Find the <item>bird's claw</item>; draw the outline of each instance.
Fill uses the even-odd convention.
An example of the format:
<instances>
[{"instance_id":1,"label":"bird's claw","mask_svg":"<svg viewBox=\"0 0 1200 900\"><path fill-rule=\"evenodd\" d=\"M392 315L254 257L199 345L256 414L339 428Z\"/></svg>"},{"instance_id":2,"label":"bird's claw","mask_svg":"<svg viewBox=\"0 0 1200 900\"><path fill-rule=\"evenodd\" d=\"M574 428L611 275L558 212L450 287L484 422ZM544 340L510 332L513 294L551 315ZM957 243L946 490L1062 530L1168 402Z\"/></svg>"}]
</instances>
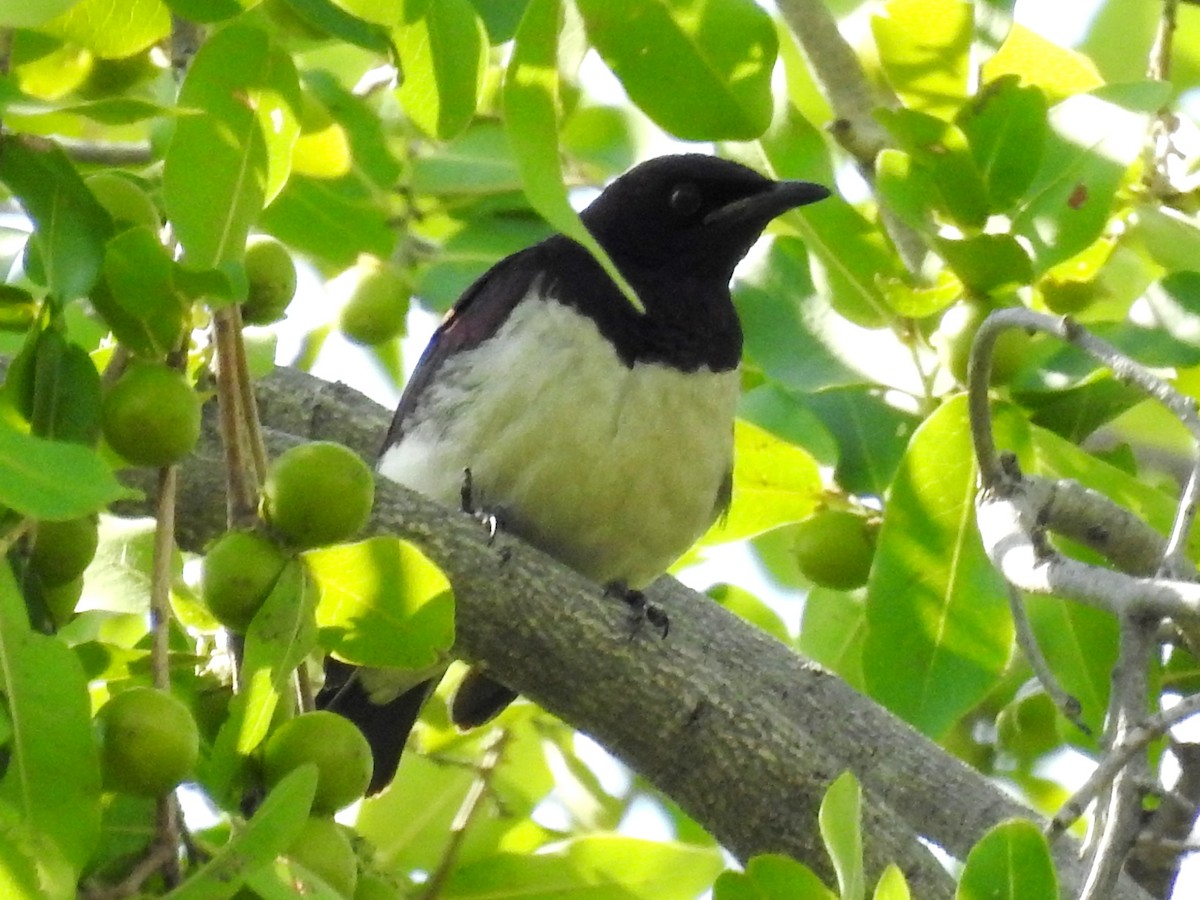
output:
<instances>
[{"instance_id":1,"label":"bird's claw","mask_svg":"<svg viewBox=\"0 0 1200 900\"><path fill-rule=\"evenodd\" d=\"M665 639L669 631L669 618L663 609L646 598L643 592L629 589L620 584L611 584L607 592L615 594L623 600L629 608L630 639L639 631L643 623L648 623L660 633L660 639Z\"/></svg>"},{"instance_id":2,"label":"bird's claw","mask_svg":"<svg viewBox=\"0 0 1200 900\"><path fill-rule=\"evenodd\" d=\"M462 511L472 516L481 522L487 531L488 535L488 546L492 545L503 526L501 515L497 511L477 507L471 469L468 467L463 469L463 478L460 490L460 502Z\"/></svg>"}]
</instances>

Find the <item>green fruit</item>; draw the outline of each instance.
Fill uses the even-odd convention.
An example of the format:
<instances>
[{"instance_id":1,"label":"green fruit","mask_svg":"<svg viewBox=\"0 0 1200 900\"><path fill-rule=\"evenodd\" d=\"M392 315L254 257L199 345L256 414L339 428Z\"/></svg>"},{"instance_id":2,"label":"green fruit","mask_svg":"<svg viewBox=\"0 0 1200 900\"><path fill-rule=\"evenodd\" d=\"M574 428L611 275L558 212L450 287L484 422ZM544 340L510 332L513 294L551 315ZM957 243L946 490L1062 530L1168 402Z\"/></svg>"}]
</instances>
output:
<instances>
[{"instance_id":1,"label":"green fruit","mask_svg":"<svg viewBox=\"0 0 1200 900\"><path fill-rule=\"evenodd\" d=\"M936 332L931 339L943 363L960 384L967 384L970 351L976 334L990 310L987 306L973 302L962 302L950 308L943 316ZM1030 344L1030 336L1021 330L1007 328L998 338L994 347L990 383L1003 384L1010 381L1022 364Z\"/></svg>"},{"instance_id":2,"label":"green fruit","mask_svg":"<svg viewBox=\"0 0 1200 900\"><path fill-rule=\"evenodd\" d=\"M287 562L286 556L276 544L261 534L247 531L230 531L221 536L208 550L204 559L201 583L201 597L212 615L225 626L236 632L244 632L280 577Z\"/></svg>"},{"instance_id":3,"label":"green fruit","mask_svg":"<svg viewBox=\"0 0 1200 900\"><path fill-rule=\"evenodd\" d=\"M388 341L403 333L411 292L405 277L393 265L373 259L364 258L355 266L341 275L331 283L331 289L344 298L339 315L339 328L348 339L358 344L373 345Z\"/></svg>"},{"instance_id":4,"label":"green fruit","mask_svg":"<svg viewBox=\"0 0 1200 900\"><path fill-rule=\"evenodd\" d=\"M318 781L312 809L315 814L331 814L362 797L370 783L373 767L370 747L361 731L347 719L330 711L316 711L302 714L283 723L268 739L263 750L262 771L268 787L272 787L289 773L305 763L314 763L318 770Z\"/></svg>"},{"instance_id":5,"label":"green fruit","mask_svg":"<svg viewBox=\"0 0 1200 900\"><path fill-rule=\"evenodd\" d=\"M51 587L42 587L42 601L55 627L61 627L70 621L81 597L84 584L81 576L65 583Z\"/></svg>"},{"instance_id":6,"label":"green fruit","mask_svg":"<svg viewBox=\"0 0 1200 900\"><path fill-rule=\"evenodd\" d=\"M297 272L291 256L282 244L270 237L256 236L247 245L244 264L249 285L248 298L242 306L243 320L250 325L267 325L283 319L287 307L295 293L297 285Z\"/></svg>"},{"instance_id":7,"label":"green fruit","mask_svg":"<svg viewBox=\"0 0 1200 900\"><path fill-rule=\"evenodd\" d=\"M1079 313L1106 296L1107 292L1099 281L1059 280L1045 277L1038 285L1044 303L1051 312L1063 315Z\"/></svg>"},{"instance_id":8,"label":"green fruit","mask_svg":"<svg viewBox=\"0 0 1200 900\"><path fill-rule=\"evenodd\" d=\"M134 687L115 696L97 712L95 722L101 745L102 772L106 788L126 793L156 797L167 793L192 774L198 758L199 738L197 726L186 705L170 694L148 687Z\"/></svg>"},{"instance_id":9,"label":"green fruit","mask_svg":"<svg viewBox=\"0 0 1200 900\"><path fill-rule=\"evenodd\" d=\"M1057 749L1062 745L1062 733L1059 714L1053 702L1046 694L1039 692L1010 703L1002 710L996 719L998 744L1005 750L1025 760L1032 759Z\"/></svg>"},{"instance_id":10,"label":"green fruit","mask_svg":"<svg viewBox=\"0 0 1200 900\"><path fill-rule=\"evenodd\" d=\"M290 449L271 464L263 489L263 512L265 519L297 547L306 548L345 541L361 529L369 517L374 498L374 479L371 471L358 455L342 445L330 442L313 442Z\"/></svg>"},{"instance_id":11,"label":"green fruit","mask_svg":"<svg viewBox=\"0 0 1200 900\"><path fill-rule=\"evenodd\" d=\"M182 374L162 364L134 362L109 390L103 401L102 414L103 433L110 446L131 464L163 468L180 461L195 448L201 429L201 403L196 393Z\"/></svg>"},{"instance_id":12,"label":"green fruit","mask_svg":"<svg viewBox=\"0 0 1200 900\"><path fill-rule=\"evenodd\" d=\"M874 553L875 528L863 517L855 513L838 510L822 510L795 525L793 550L800 572L815 584L839 590L851 590L866 583Z\"/></svg>"},{"instance_id":13,"label":"green fruit","mask_svg":"<svg viewBox=\"0 0 1200 900\"><path fill-rule=\"evenodd\" d=\"M92 515L63 521L43 521L38 524L29 561L30 569L40 577L43 586L50 588L61 586L78 578L94 557L98 544L98 531L97 520Z\"/></svg>"},{"instance_id":14,"label":"green fruit","mask_svg":"<svg viewBox=\"0 0 1200 900\"><path fill-rule=\"evenodd\" d=\"M119 231L130 227L145 226L157 231L161 225L159 213L150 197L130 179L111 172L99 172L88 177L85 182L92 193L113 219Z\"/></svg>"},{"instance_id":15,"label":"green fruit","mask_svg":"<svg viewBox=\"0 0 1200 900\"><path fill-rule=\"evenodd\" d=\"M352 846L342 827L330 819L318 817L310 817L288 849L286 855L321 879L341 896L352 897L356 887L358 862Z\"/></svg>"}]
</instances>

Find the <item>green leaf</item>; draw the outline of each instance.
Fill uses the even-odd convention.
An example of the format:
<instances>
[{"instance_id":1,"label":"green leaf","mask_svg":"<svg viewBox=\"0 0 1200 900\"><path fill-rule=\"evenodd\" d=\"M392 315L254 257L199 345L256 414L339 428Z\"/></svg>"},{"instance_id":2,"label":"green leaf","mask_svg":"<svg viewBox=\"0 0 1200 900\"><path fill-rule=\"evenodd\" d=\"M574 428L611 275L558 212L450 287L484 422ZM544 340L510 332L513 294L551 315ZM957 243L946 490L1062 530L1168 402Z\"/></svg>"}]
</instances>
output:
<instances>
[{"instance_id":1,"label":"green leaf","mask_svg":"<svg viewBox=\"0 0 1200 900\"><path fill-rule=\"evenodd\" d=\"M984 553L974 520L976 476L964 395L944 403L915 432L891 487L868 586L866 639L863 654L866 685L871 696L931 737L940 737L995 686L1011 657L1013 628L1007 607L1004 583ZM1012 410L1000 409L995 421L1000 445L1020 449L1027 441L1023 419Z\"/></svg>"},{"instance_id":2,"label":"green leaf","mask_svg":"<svg viewBox=\"0 0 1200 900\"><path fill-rule=\"evenodd\" d=\"M211 268L242 257L250 227L264 205L286 182L291 150L298 131L294 110L299 108L298 81L290 57L271 46L265 33L246 26L232 26L219 31L198 51L180 92L179 105L203 111L202 115L186 116L178 122L166 155L163 178L164 201L190 268Z\"/></svg>"},{"instance_id":3,"label":"green leaf","mask_svg":"<svg viewBox=\"0 0 1200 900\"><path fill-rule=\"evenodd\" d=\"M900 275L895 257L880 229L868 221L850 204L835 194L789 218L798 222L797 231L804 239L817 264L816 278L819 288L826 293L834 309L855 324L876 329L891 319L890 312L878 286L877 276Z\"/></svg>"},{"instance_id":4,"label":"green leaf","mask_svg":"<svg viewBox=\"0 0 1200 900\"><path fill-rule=\"evenodd\" d=\"M882 230L862 216L854 207L836 194L821 202L792 211L781 220L803 238L808 251L815 259L815 275L821 293L838 313L859 325L874 329L890 321L891 315L877 284L877 277L901 277L904 273ZM789 107L759 142L773 174L780 178L816 180L828 185L834 184L833 164L821 132Z\"/></svg>"},{"instance_id":5,"label":"green leaf","mask_svg":"<svg viewBox=\"0 0 1200 900\"><path fill-rule=\"evenodd\" d=\"M375 109L363 98L356 95L345 87L328 71L311 68L303 73L303 83L328 111L336 123L344 129L349 138L352 157L351 177L380 191L390 192L401 175L401 167L389 148L389 137ZM364 196L376 196L376 190L364 190Z\"/></svg>"},{"instance_id":6,"label":"green leaf","mask_svg":"<svg viewBox=\"0 0 1200 900\"><path fill-rule=\"evenodd\" d=\"M1021 79L1021 83L1036 87L1044 92L1051 103L1098 87L1105 82L1090 59L1080 52L1059 46L1021 24L1014 24L1000 48L981 68L981 79L984 85L1013 74Z\"/></svg>"},{"instance_id":7,"label":"green leaf","mask_svg":"<svg viewBox=\"0 0 1200 900\"><path fill-rule=\"evenodd\" d=\"M750 140L762 134L770 123L773 106L769 83L779 47L774 26L766 10L744 0L710 0L702 5L679 0L578 0L577 5L585 23L589 40L622 83L633 102L668 133L685 140Z\"/></svg>"},{"instance_id":8,"label":"green leaf","mask_svg":"<svg viewBox=\"0 0 1200 900\"><path fill-rule=\"evenodd\" d=\"M1130 236L1135 238L1150 258L1169 271L1195 269L1200 258L1200 226L1195 217L1170 208L1157 205L1140 204L1135 207L1131 223Z\"/></svg>"},{"instance_id":9,"label":"green leaf","mask_svg":"<svg viewBox=\"0 0 1200 900\"><path fill-rule=\"evenodd\" d=\"M805 518L814 511L824 492L818 464L807 452L778 438L761 428L743 420L735 422L734 451L733 498L728 515L715 523L701 540L701 544L712 544L744 539Z\"/></svg>"},{"instance_id":10,"label":"green leaf","mask_svg":"<svg viewBox=\"0 0 1200 900\"><path fill-rule=\"evenodd\" d=\"M774 382L768 381L761 385L744 391L738 407L738 416L775 434L786 441L804 448L823 466L835 464L838 454L838 448L832 435L819 418L804 404L802 395L787 390Z\"/></svg>"},{"instance_id":11,"label":"green leaf","mask_svg":"<svg viewBox=\"0 0 1200 900\"><path fill-rule=\"evenodd\" d=\"M49 894L39 871L39 848L19 810L4 802L0 802L0 894L12 900L41 900ZM74 892L74 886L67 883L59 894L65 897Z\"/></svg>"},{"instance_id":12,"label":"green leaf","mask_svg":"<svg viewBox=\"0 0 1200 900\"><path fill-rule=\"evenodd\" d=\"M730 584L718 584L710 587L705 593L722 606L783 643L789 642L791 637L785 624L779 614L761 599L743 588Z\"/></svg>"},{"instance_id":13,"label":"green leaf","mask_svg":"<svg viewBox=\"0 0 1200 900\"><path fill-rule=\"evenodd\" d=\"M527 215L481 215L470 219L465 226L443 244L435 262L423 272L414 292L428 308L438 311L446 311L474 281L501 259L549 236L551 228L540 218L531 213Z\"/></svg>"},{"instance_id":14,"label":"green leaf","mask_svg":"<svg viewBox=\"0 0 1200 900\"><path fill-rule=\"evenodd\" d=\"M23 28L41 25L69 9L78 0L23 0L19 3L6 3L0 6L0 26Z\"/></svg>"},{"instance_id":15,"label":"green leaf","mask_svg":"<svg viewBox=\"0 0 1200 900\"><path fill-rule=\"evenodd\" d=\"M59 329L53 326L38 330L31 330L27 335L24 346L8 369L3 394L19 415L29 423L30 432L37 437L94 446L100 434L100 377L88 353L79 345L68 341Z\"/></svg>"},{"instance_id":16,"label":"green leaf","mask_svg":"<svg viewBox=\"0 0 1200 900\"><path fill-rule=\"evenodd\" d=\"M937 229L933 218L933 202L937 195L937 191L932 174L927 168L917 163L909 153L893 148L884 148L877 156L875 162L876 189L882 202L905 224L916 231L924 233L933 233Z\"/></svg>"},{"instance_id":17,"label":"green leaf","mask_svg":"<svg viewBox=\"0 0 1200 900\"><path fill-rule=\"evenodd\" d=\"M488 48L485 30L469 0L426 0L415 2L404 3L404 17L394 33L404 78L397 91L397 97L409 118L426 133L442 140L450 139L467 127L475 112L487 63Z\"/></svg>"},{"instance_id":18,"label":"green leaf","mask_svg":"<svg viewBox=\"0 0 1200 900\"><path fill-rule=\"evenodd\" d=\"M1118 627L1112 616L1077 603L1044 597L1029 597L1026 602L1028 613L1040 650L1048 661L1062 687L1080 702L1082 721L1092 730L1090 735L1072 728L1066 733L1071 742L1089 750L1097 749L1096 736L1102 734L1109 698L1112 670L1117 661Z\"/></svg>"},{"instance_id":19,"label":"green leaf","mask_svg":"<svg viewBox=\"0 0 1200 900\"><path fill-rule=\"evenodd\" d=\"M349 13L363 20L382 25L389 25L393 24L414 5L413 0L338 0L338 5ZM417 0L415 5L420 6L421 2Z\"/></svg>"},{"instance_id":20,"label":"green leaf","mask_svg":"<svg viewBox=\"0 0 1200 900\"><path fill-rule=\"evenodd\" d=\"M18 586L8 565L0 565L0 688L12 731L4 775L0 782L0 798L19 810L28 834L48 839L55 851L78 873L87 862L100 836L100 766L91 726L91 714L86 680L78 659L60 640L32 631Z\"/></svg>"},{"instance_id":21,"label":"green leaf","mask_svg":"<svg viewBox=\"0 0 1200 900\"><path fill-rule=\"evenodd\" d=\"M379 24L365 21L347 12L328 0L282 0L304 24L345 42L382 55L392 56L394 52L388 30Z\"/></svg>"},{"instance_id":22,"label":"green leaf","mask_svg":"<svg viewBox=\"0 0 1200 900\"><path fill-rule=\"evenodd\" d=\"M845 323L829 307L828 300L813 283L806 246L797 238L781 237L771 242L766 256L750 263L734 286L734 300L744 332L746 362L760 369L768 377L791 389L810 391L836 384L857 383L863 378L853 366L854 356L861 349L839 346L830 331Z\"/></svg>"},{"instance_id":23,"label":"green leaf","mask_svg":"<svg viewBox=\"0 0 1200 900\"><path fill-rule=\"evenodd\" d=\"M932 186L936 193L928 202L934 202L945 217L964 228L979 229L986 224L988 213L987 197L983 180L967 142L966 135L955 125L931 115L907 109L877 111L877 117L911 158L912 164L928 173L922 185Z\"/></svg>"},{"instance_id":24,"label":"green leaf","mask_svg":"<svg viewBox=\"0 0 1200 900\"><path fill-rule=\"evenodd\" d=\"M0 503L23 515L39 519L57 520L75 518L94 512L117 500L137 496L137 492L122 486L114 477L111 470L94 450L82 445L42 439L21 432L4 419L0 419Z\"/></svg>"},{"instance_id":25,"label":"green leaf","mask_svg":"<svg viewBox=\"0 0 1200 900\"><path fill-rule=\"evenodd\" d=\"M499 123L481 122L474 124L444 147L429 155L417 157L412 164L412 187L417 193L450 196L500 193L521 190L521 174L504 128Z\"/></svg>"},{"instance_id":26,"label":"green leaf","mask_svg":"<svg viewBox=\"0 0 1200 900\"><path fill-rule=\"evenodd\" d=\"M489 784L492 800L506 811L506 816L479 816L460 839L452 837L452 823L472 789L471 773L458 766L448 766L434 757L406 753L391 788L363 803L355 828L375 849L375 858L380 867L391 871L430 870L453 846L459 865L493 857L507 841L509 851L516 846L527 853L562 836L539 828L526 819L553 789L558 774L551 775L546 753L550 745L545 719L532 705L516 704L504 712L500 723L507 734L503 752ZM492 728L462 733L450 723L441 698L436 696L427 705L422 721L421 748L437 756L444 753L457 758L479 758L496 735Z\"/></svg>"},{"instance_id":27,"label":"green leaf","mask_svg":"<svg viewBox=\"0 0 1200 900\"><path fill-rule=\"evenodd\" d=\"M1050 110L1048 134L1042 163L1012 224L1013 232L1028 239L1038 273L1076 254L1093 243L1107 224L1118 189L1129 166L1135 162L1142 150L1147 122L1169 98L1170 86L1164 82L1145 82L1108 86L1066 99Z\"/></svg>"},{"instance_id":28,"label":"green leaf","mask_svg":"<svg viewBox=\"0 0 1200 900\"><path fill-rule=\"evenodd\" d=\"M866 891L861 826L862 791L857 779L849 772L843 772L827 789L819 811L819 825L823 841L832 859L837 876L842 900L863 900Z\"/></svg>"},{"instance_id":29,"label":"green leaf","mask_svg":"<svg viewBox=\"0 0 1200 900\"><path fill-rule=\"evenodd\" d=\"M319 591L316 616L322 646L359 665L416 669L424 669L444 659L454 641L454 605L450 585L443 573L414 545L394 538L380 537L353 544L346 544L308 551L303 556Z\"/></svg>"},{"instance_id":30,"label":"green leaf","mask_svg":"<svg viewBox=\"0 0 1200 900\"><path fill-rule=\"evenodd\" d=\"M174 287L174 262L155 234L146 225L122 231L108 242L104 266L104 279L92 293L93 303L117 338L136 353L157 358L178 347L186 326L188 309Z\"/></svg>"},{"instance_id":31,"label":"green leaf","mask_svg":"<svg viewBox=\"0 0 1200 900\"><path fill-rule=\"evenodd\" d=\"M37 227L32 240L38 249L49 289L61 301L70 301L88 292L99 273L104 253L104 243L114 230L112 220L87 187L63 151L45 138L5 133L0 139L0 179L18 199Z\"/></svg>"},{"instance_id":32,"label":"green leaf","mask_svg":"<svg viewBox=\"0 0 1200 900\"><path fill-rule=\"evenodd\" d=\"M205 784L219 800L229 799L249 755L265 737L280 698L289 696L292 673L316 645L317 631L314 618L315 592L307 580L304 568L298 561L287 565L247 630L242 668L242 691L231 701L228 717L220 729L211 755L200 773Z\"/></svg>"},{"instance_id":33,"label":"green leaf","mask_svg":"<svg viewBox=\"0 0 1200 900\"><path fill-rule=\"evenodd\" d=\"M1030 414L1033 422L1074 442L1082 441L1104 425L1146 398L1139 389L1121 382L1106 371L1097 371L1079 382L1069 386L1036 390L1026 390L1016 386L1013 395Z\"/></svg>"},{"instance_id":34,"label":"green leaf","mask_svg":"<svg viewBox=\"0 0 1200 900\"><path fill-rule=\"evenodd\" d=\"M339 268L350 266L361 252L387 259L395 245L397 232L389 225L388 212L382 204L360 198L348 190L344 182L331 182L306 176L295 176L290 179L281 194L263 214L260 225L292 248Z\"/></svg>"},{"instance_id":35,"label":"green leaf","mask_svg":"<svg viewBox=\"0 0 1200 900\"><path fill-rule=\"evenodd\" d=\"M100 59L116 59L130 56L146 49L170 33L171 23L169 9L159 0L78 0L67 12L38 29L71 43L85 48Z\"/></svg>"},{"instance_id":36,"label":"green leaf","mask_svg":"<svg viewBox=\"0 0 1200 900\"><path fill-rule=\"evenodd\" d=\"M962 297L963 285L959 278L949 270L942 270L928 283L911 284L907 279L881 279L881 285L886 302L899 316L921 319L943 311Z\"/></svg>"},{"instance_id":37,"label":"green leaf","mask_svg":"<svg viewBox=\"0 0 1200 900\"><path fill-rule=\"evenodd\" d=\"M306 763L284 776L267 796L252 818L193 875L177 888L164 895L171 900L224 900L237 894L247 874L269 863L284 852L298 835L308 816L316 789L317 770L315 765Z\"/></svg>"},{"instance_id":38,"label":"green leaf","mask_svg":"<svg viewBox=\"0 0 1200 900\"><path fill-rule=\"evenodd\" d=\"M979 234L962 240L936 237L933 245L965 287L977 295L1014 286L1028 284L1033 280L1032 261L1023 246L1009 234Z\"/></svg>"},{"instance_id":39,"label":"green leaf","mask_svg":"<svg viewBox=\"0 0 1200 900\"><path fill-rule=\"evenodd\" d=\"M690 900L708 887L723 867L717 848L644 840L600 833L565 841L556 850L537 854L503 853L456 868L440 894L449 900L544 893L547 885L554 885L563 896L600 898L618 896L665 900Z\"/></svg>"},{"instance_id":40,"label":"green leaf","mask_svg":"<svg viewBox=\"0 0 1200 900\"><path fill-rule=\"evenodd\" d=\"M906 880L902 871L896 864L892 863L887 866L880 878L873 896L873 900L911 900L911 894Z\"/></svg>"},{"instance_id":41,"label":"green leaf","mask_svg":"<svg viewBox=\"0 0 1200 900\"><path fill-rule=\"evenodd\" d=\"M1057 880L1046 839L1034 823L1026 820L1012 819L993 827L969 852L956 893L956 900L1058 900L1060 895Z\"/></svg>"},{"instance_id":42,"label":"green leaf","mask_svg":"<svg viewBox=\"0 0 1200 900\"><path fill-rule=\"evenodd\" d=\"M1073 443L1044 428L1033 428L1032 438L1039 470L1051 473L1060 478L1072 479L1107 496L1115 502L1127 508L1161 534L1168 534L1175 514L1176 501L1174 497L1141 479L1084 451ZM1193 559L1200 551L1200 536L1194 533L1188 544Z\"/></svg>"},{"instance_id":43,"label":"green leaf","mask_svg":"<svg viewBox=\"0 0 1200 900\"><path fill-rule=\"evenodd\" d=\"M598 170L606 175L619 174L632 166L637 160L636 124L631 110L626 107L591 104L575 107L564 124L561 137L565 153L588 171Z\"/></svg>"},{"instance_id":44,"label":"green leaf","mask_svg":"<svg viewBox=\"0 0 1200 900\"><path fill-rule=\"evenodd\" d=\"M135 519L105 515L101 517L98 548L95 557L85 572L85 593L88 599L87 608L134 614L144 620L150 606L152 564L157 520L148 517ZM183 556L176 550L171 561L172 576L177 577L182 574Z\"/></svg>"},{"instance_id":45,"label":"green leaf","mask_svg":"<svg viewBox=\"0 0 1200 900\"><path fill-rule=\"evenodd\" d=\"M990 211L996 213L1007 212L1030 186L1040 166L1048 129L1046 99L1037 87L1022 86L1017 76L1006 76L985 86L955 120L966 136L977 165L986 185Z\"/></svg>"},{"instance_id":46,"label":"green leaf","mask_svg":"<svg viewBox=\"0 0 1200 900\"><path fill-rule=\"evenodd\" d=\"M866 623L864 604L853 595L826 588L815 587L806 595L797 649L804 655L834 672L854 688L862 691L864 682L862 660Z\"/></svg>"},{"instance_id":47,"label":"green leaf","mask_svg":"<svg viewBox=\"0 0 1200 900\"><path fill-rule=\"evenodd\" d=\"M884 14L872 17L871 24L882 68L893 88L908 108L951 120L967 96L970 67L969 53L973 36L973 4L954 0L889 0L884 7Z\"/></svg>"},{"instance_id":48,"label":"green leaf","mask_svg":"<svg viewBox=\"0 0 1200 900\"><path fill-rule=\"evenodd\" d=\"M515 156L525 192L532 206L559 231L587 248L637 309L642 309L636 295L595 239L584 226L569 202L558 155L558 119L560 83L558 69L558 38L562 15L561 0L531 0L519 27L513 52L505 77L503 92L506 130Z\"/></svg>"},{"instance_id":49,"label":"green leaf","mask_svg":"<svg viewBox=\"0 0 1200 900\"><path fill-rule=\"evenodd\" d=\"M529 0L471 0L472 4L485 24L492 44L497 45L504 43L513 38Z\"/></svg>"},{"instance_id":50,"label":"green leaf","mask_svg":"<svg viewBox=\"0 0 1200 900\"><path fill-rule=\"evenodd\" d=\"M837 483L851 493L882 496L888 488L903 457L910 437L920 421L918 417L890 405L885 395L876 386L852 386L809 394L804 403L821 420L837 441L839 454L835 474Z\"/></svg>"},{"instance_id":51,"label":"green leaf","mask_svg":"<svg viewBox=\"0 0 1200 900\"><path fill-rule=\"evenodd\" d=\"M838 900L837 895L832 891L804 864L781 854L763 854L751 858L747 864L744 872L725 871L719 876L713 886L713 900Z\"/></svg>"}]
</instances>

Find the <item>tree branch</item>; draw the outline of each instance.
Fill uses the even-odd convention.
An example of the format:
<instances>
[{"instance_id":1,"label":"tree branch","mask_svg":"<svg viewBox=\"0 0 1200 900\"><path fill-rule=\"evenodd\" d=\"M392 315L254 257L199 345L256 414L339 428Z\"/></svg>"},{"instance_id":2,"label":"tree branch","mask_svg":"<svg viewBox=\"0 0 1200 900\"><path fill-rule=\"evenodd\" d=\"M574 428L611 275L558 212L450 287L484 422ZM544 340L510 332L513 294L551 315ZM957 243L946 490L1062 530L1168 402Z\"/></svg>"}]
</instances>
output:
<instances>
[{"instance_id":1,"label":"tree branch","mask_svg":"<svg viewBox=\"0 0 1200 900\"><path fill-rule=\"evenodd\" d=\"M950 897L950 880L915 838L919 834L961 859L986 830L1006 818L1033 816L994 785L837 678L714 603L667 577L647 593L671 618L671 635L664 641L647 629L630 636L626 609L594 584L506 534L491 543L475 519L387 482L380 482L370 531L399 535L419 545L446 572L455 586L458 614L458 654L486 666L499 678L604 744L678 803L740 859L771 850L787 853L830 875L817 827L817 810L824 791L840 772L851 769L863 784L867 865L876 878L887 861L898 862L916 897ZM391 413L344 386L328 384L294 371L280 370L257 386L268 445L273 454L304 439L333 438L373 458ZM223 476L214 416L208 415L201 447L180 473L180 542L194 550L224 527ZM1067 841L1055 849L1063 890L1076 894L1085 874ZM1123 878L1114 898L1145 898L1145 894ZM146 514L147 506L134 504L124 511Z\"/></svg>"}]
</instances>

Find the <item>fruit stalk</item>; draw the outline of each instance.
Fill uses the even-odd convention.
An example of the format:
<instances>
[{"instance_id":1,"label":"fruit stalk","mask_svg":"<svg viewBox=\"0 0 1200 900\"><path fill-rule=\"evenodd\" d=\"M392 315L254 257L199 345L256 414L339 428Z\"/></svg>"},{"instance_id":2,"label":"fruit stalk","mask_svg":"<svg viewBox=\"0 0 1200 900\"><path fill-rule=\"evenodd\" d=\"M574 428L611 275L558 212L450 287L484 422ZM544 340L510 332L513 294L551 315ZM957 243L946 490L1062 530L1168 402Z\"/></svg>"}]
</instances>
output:
<instances>
[{"instance_id":1,"label":"fruit stalk","mask_svg":"<svg viewBox=\"0 0 1200 900\"><path fill-rule=\"evenodd\" d=\"M251 527L257 519L257 481L247 459L249 439L246 426L247 421L243 408L243 393L239 385L238 346L241 342L241 335L237 320L237 308L227 307L214 312L214 341L217 359L216 378L220 426L225 455L227 518L230 527Z\"/></svg>"}]
</instances>

